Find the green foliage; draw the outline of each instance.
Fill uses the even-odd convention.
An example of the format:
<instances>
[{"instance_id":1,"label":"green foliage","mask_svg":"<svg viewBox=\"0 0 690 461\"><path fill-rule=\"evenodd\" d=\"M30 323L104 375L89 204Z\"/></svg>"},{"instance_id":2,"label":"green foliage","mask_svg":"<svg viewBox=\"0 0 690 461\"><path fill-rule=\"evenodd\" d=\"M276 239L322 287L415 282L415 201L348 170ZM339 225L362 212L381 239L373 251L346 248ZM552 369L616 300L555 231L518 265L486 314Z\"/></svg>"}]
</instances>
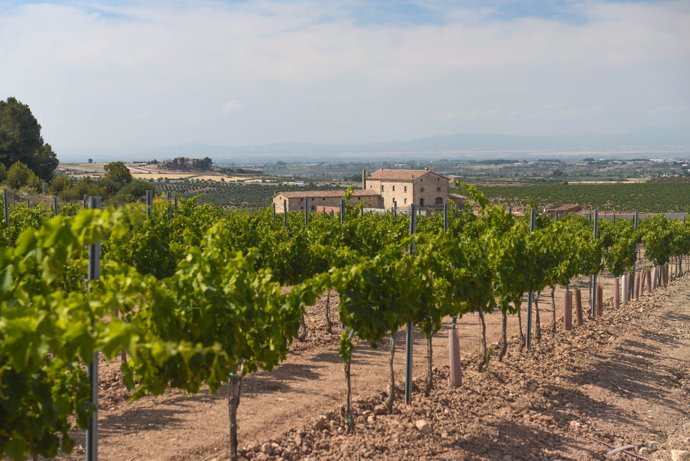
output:
<instances>
[{"instance_id":1,"label":"green foliage","mask_svg":"<svg viewBox=\"0 0 690 461\"><path fill-rule=\"evenodd\" d=\"M673 235L674 226L670 226L670 222L664 215L656 215L652 217L641 221L640 226L641 237L645 248L645 256L656 265L662 265L668 262L672 254L674 240Z\"/></svg>"},{"instance_id":2,"label":"green foliage","mask_svg":"<svg viewBox=\"0 0 690 461\"><path fill-rule=\"evenodd\" d=\"M83 367L97 350L110 357L123 350L129 355L124 370L127 384L134 389L134 395L157 394L172 386L194 393L205 385L215 391L232 377L272 368L286 357L289 344L297 334L303 309L329 286L340 294L340 318L344 327L339 354L349 364L354 337L376 346L411 320L429 337L440 329L442 318L499 307L506 316L514 311L526 291L570 283L572 277L600 272L603 260L614 275L630 269L640 237L651 260L661 265L673 255L690 253L690 226L658 216L643 221L638 234L627 221L601 223L600 238L594 239L591 223L577 215L556 221L540 216L532 233L528 222L487 203L477 190L469 190L482 207L479 213L452 210L445 233L441 216L420 217L417 234L408 237L409 217L359 213L359 208L347 206L345 223L336 216L311 213L306 227L303 213L289 213L287 227L269 211L225 213L220 207L184 201L169 220L167 200L156 199L150 218L141 203L104 211L63 207L55 219L47 208L13 207L9 228L2 226L0 258L0 456L21 460L27 454L51 457L71 449L70 430L84 426L91 411ZM104 255L101 279L86 290L86 245L102 240Z\"/></svg>"},{"instance_id":3,"label":"green foliage","mask_svg":"<svg viewBox=\"0 0 690 461\"><path fill-rule=\"evenodd\" d=\"M633 222L625 220L619 220L614 223L610 221L601 221L599 224L599 233L605 247L604 254L604 258L607 268L611 274L618 277L632 270L637 257L637 247L639 239L639 235L634 228Z\"/></svg>"},{"instance_id":4,"label":"green foliage","mask_svg":"<svg viewBox=\"0 0 690 461\"><path fill-rule=\"evenodd\" d=\"M0 456L23 460L27 453L35 456L54 457L58 451L70 451L73 445L68 432L75 426L85 427L90 413L88 383L82 364L90 362L98 343L108 344L108 330L116 327L118 321L112 321L109 327L94 328L93 319L107 316L101 304L90 302L85 293L83 284L76 291L65 289L62 282L73 264L84 258L84 247L103 237L103 228L111 222L110 217L85 210L75 220L57 216L36 229L29 227L17 239L15 246L3 248L0 252L0 379Z\"/></svg>"},{"instance_id":5,"label":"green foliage","mask_svg":"<svg viewBox=\"0 0 690 461\"><path fill-rule=\"evenodd\" d=\"M567 203L578 203L586 209L594 209L614 211L630 211L637 210L645 212L683 212L690 209L690 182L683 180L662 181L641 183L588 184L546 184L495 186L482 186L481 189L491 201L499 202L507 206L524 207L532 200L540 207L557 206Z\"/></svg>"},{"instance_id":6,"label":"green foliage","mask_svg":"<svg viewBox=\"0 0 690 461\"><path fill-rule=\"evenodd\" d=\"M396 331L403 324L414 317L415 311L419 307L420 288L423 284L419 279L409 272L413 264L414 256L402 252L400 248L388 247L373 258L363 258L351 265L333 270L331 277L331 283L340 296L340 318L344 327L351 330L358 338L366 341L374 347L385 337Z\"/></svg>"},{"instance_id":7,"label":"green foliage","mask_svg":"<svg viewBox=\"0 0 690 461\"><path fill-rule=\"evenodd\" d=\"M73 182L69 176L63 175L59 175L54 178L50 183L49 188L50 194L57 195L62 193L73 185Z\"/></svg>"},{"instance_id":8,"label":"green foliage","mask_svg":"<svg viewBox=\"0 0 690 461\"><path fill-rule=\"evenodd\" d=\"M41 135L41 127L28 106L12 97L0 101L0 162L8 168L17 162L21 162L28 166L40 179L49 180L58 165L58 160L50 145L45 143Z\"/></svg>"},{"instance_id":9,"label":"green foliage","mask_svg":"<svg viewBox=\"0 0 690 461\"><path fill-rule=\"evenodd\" d=\"M8 186L14 189L28 188L36 191L40 190L41 186L40 180L32 170L28 166L18 160L10 166L6 175L6 182Z\"/></svg>"},{"instance_id":10,"label":"green foliage","mask_svg":"<svg viewBox=\"0 0 690 461\"><path fill-rule=\"evenodd\" d=\"M110 162L104 166L105 174L103 177L104 180L114 183L119 186L119 188L123 187L129 183L133 180L132 176L124 162L118 161L114 162Z\"/></svg>"}]
</instances>

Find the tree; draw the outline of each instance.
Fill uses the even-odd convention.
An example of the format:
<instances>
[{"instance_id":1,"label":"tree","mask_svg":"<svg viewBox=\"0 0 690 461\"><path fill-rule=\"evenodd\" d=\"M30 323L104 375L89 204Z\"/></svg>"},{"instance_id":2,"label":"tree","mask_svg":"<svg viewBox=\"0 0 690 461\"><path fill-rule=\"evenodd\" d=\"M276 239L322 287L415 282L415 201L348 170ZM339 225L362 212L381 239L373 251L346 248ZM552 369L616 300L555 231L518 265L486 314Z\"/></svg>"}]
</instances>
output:
<instances>
[{"instance_id":1,"label":"tree","mask_svg":"<svg viewBox=\"0 0 690 461\"><path fill-rule=\"evenodd\" d=\"M130 183L133 178L127 167L124 162L118 161L116 162L110 162L104 166L105 173L104 178L106 181L110 181L120 186L120 188Z\"/></svg>"},{"instance_id":2,"label":"tree","mask_svg":"<svg viewBox=\"0 0 690 461\"><path fill-rule=\"evenodd\" d=\"M4 182L6 178L7 173L7 169L3 163L0 163L0 183Z\"/></svg>"},{"instance_id":3,"label":"tree","mask_svg":"<svg viewBox=\"0 0 690 461\"><path fill-rule=\"evenodd\" d=\"M6 179L7 185L15 189L19 189L23 187L29 187L38 190L42 184L39 179L35 174L28 166L21 162L14 162L7 172Z\"/></svg>"},{"instance_id":4,"label":"tree","mask_svg":"<svg viewBox=\"0 0 690 461\"><path fill-rule=\"evenodd\" d=\"M57 195L61 193L72 186L72 181L70 177L65 175L59 175L53 179L50 183L49 189L52 195Z\"/></svg>"},{"instance_id":5,"label":"tree","mask_svg":"<svg viewBox=\"0 0 690 461\"><path fill-rule=\"evenodd\" d=\"M44 142L40 132L41 126L31 112L30 108L13 97L9 97L6 101L0 100L0 162L9 168L13 164L18 161L25 163L39 178L47 180L51 178L54 170L58 167L58 160L50 145Z\"/></svg>"}]
</instances>

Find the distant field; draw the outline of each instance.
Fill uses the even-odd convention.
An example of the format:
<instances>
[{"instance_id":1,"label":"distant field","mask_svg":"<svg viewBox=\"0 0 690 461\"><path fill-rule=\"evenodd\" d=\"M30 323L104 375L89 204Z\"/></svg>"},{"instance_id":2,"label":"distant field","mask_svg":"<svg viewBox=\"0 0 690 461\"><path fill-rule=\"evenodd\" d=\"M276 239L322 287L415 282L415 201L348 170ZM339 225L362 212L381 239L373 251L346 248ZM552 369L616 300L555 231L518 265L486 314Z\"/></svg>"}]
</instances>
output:
<instances>
[{"instance_id":1,"label":"distant field","mask_svg":"<svg viewBox=\"0 0 690 461\"><path fill-rule=\"evenodd\" d=\"M543 184L504 186L482 186L478 187L494 202L519 208L525 207L532 199L539 207L556 206L568 203L577 203L585 209L596 209L611 211L682 212L690 211L690 181L668 181L637 183L603 184ZM457 191L462 194L462 189Z\"/></svg>"},{"instance_id":2,"label":"distant field","mask_svg":"<svg viewBox=\"0 0 690 461\"><path fill-rule=\"evenodd\" d=\"M325 190L342 189L343 187L334 184L328 185L312 185L302 186L283 184L272 184L225 182L193 182L189 181L179 182L167 182L157 181L153 183L157 193L166 192L178 194L183 198L199 196L199 203L211 203L226 207L246 208L253 209L264 208L272 206L273 195L279 191Z\"/></svg>"},{"instance_id":3,"label":"distant field","mask_svg":"<svg viewBox=\"0 0 690 461\"><path fill-rule=\"evenodd\" d=\"M215 172L183 171L161 169L154 165L146 165L127 163L128 168L133 177L137 179L154 180L164 179L177 180L183 179L190 180L203 180L225 182L260 182L262 178L256 178L244 176L230 176ZM100 177L105 173L104 169L105 163L82 163L76 164L64 163L59 166L61 171L76 178L91 177Z\"/></svg>"}]
</instances>

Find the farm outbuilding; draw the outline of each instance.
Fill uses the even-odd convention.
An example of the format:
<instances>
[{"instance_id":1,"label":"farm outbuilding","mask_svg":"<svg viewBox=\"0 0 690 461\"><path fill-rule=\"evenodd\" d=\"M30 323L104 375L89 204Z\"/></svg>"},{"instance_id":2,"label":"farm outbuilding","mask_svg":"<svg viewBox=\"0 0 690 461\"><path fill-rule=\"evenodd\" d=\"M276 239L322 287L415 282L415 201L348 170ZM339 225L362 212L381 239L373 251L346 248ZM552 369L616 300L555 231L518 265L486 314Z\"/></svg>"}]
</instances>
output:
<instances>
[{"instance_id":1,"label":"farm outbuilding","mask_svg":"<svg viewBox=\"0 0 690 461\"><path fill-rule=\"evenodd\" d=\"M546 208L543 212L552 217L556 217L556 218L565 216L572 213L576 213L582 210L581 206L577 204L565 204L558 207L552 208Z\"/></svg>"},{"instance_id":2,"label":"farm outbuilding","mask_svg":"<svg viewBox=\"0 0 690 461\"><path fill-rule=\"evenodd\" d=\"M302 211L306 208L310 211L322 211L325 206L327 210L334 209L340 209L340 205L346 191L342 190L333 190L329 191L303 191L281 192L276 193L273 198L273 202L277 212L282 213L285 202L288 211ZM349 203L354 206L362 202L366 208L382 208L382 197L378 194L362 190L353 190Z\"/></svg>"}]
</instances>

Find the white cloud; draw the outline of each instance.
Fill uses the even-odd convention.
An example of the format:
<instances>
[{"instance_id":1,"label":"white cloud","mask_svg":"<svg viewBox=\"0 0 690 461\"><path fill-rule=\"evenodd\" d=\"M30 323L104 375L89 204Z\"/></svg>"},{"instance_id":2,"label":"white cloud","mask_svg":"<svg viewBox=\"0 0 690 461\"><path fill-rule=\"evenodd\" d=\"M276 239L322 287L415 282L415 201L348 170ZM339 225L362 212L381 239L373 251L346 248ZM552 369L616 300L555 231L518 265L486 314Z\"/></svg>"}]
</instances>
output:
<instances>
[{"instance_id":1,"label":"white cloud","mask_svg":"<svg viewBox=\"0 0 690 461\"><path fill-rule=\"evenodd\" d=\"M230 100L224 104L221 110L221 113L225 115L239 110L242 106L242 105L239 100L232 99L234 100Z\"/></svg>"},{"instance_id":2,"label":"white cloud","mask_svg":"<svg viewBox=\"0 0 690 461\"><path fill-rule=\"evenodd\" d=\"M668 109L690 106L690 6L684 2L581 4L584 21L568 23L541 18L525 18L502 21L488 19L487 11L441 9L446 21L432 25L360 24L350 14L347 3L257 0L231 5L209 0L192 6L179 2L135 2L97 4L103 12L69 5L31 4L0 12L0 98L15 96L29 104L44 128L44 137L57 148L109 145L166 145L193 140L217 144L246 144L294 140L322 142L367 142L466 131L510 132L532 134L577 131L624 131L647 123L649 116L663 113L670 123L690 123L688 111ZM241 109L242 117L222 117ZM675 105L660 106L658 101L676 101Z\"/></svg>"},{"instance_id":3,"label":"white cloud","mask_svg":"<svg viewBox=\"0 0 690 461\"><path fill-rule=\"evenodd\" d=\"M688 111L687 110L687 106L674 106L660 105L649 110L649 115L670 114L676 114Z\"/></svg>"}]
</instances>

